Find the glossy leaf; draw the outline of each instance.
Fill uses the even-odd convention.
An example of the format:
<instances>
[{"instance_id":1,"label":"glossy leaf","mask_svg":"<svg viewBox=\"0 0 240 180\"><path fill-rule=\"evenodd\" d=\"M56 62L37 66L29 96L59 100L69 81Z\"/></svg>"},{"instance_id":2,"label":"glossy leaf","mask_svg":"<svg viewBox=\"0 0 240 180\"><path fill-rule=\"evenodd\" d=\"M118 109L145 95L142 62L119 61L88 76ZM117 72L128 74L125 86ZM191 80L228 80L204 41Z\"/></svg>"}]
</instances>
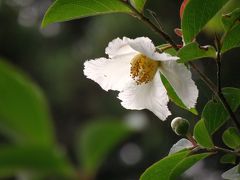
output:
<instances>
[{"instance_id":1,"label":"glossy leaf","mask_svg":"<svg viewBox=\"0 0 240 180\"><path fill-rule=\"evenodd\" d=\"M232 127L229 128L224 132L222 137L223 141L227 146L231 148L236 149L240 147L240 134L236 128Z\"/></svg>"},{"instance_id":2,"label":"glossy leaf","mask_svg":"<svg viewBox=\"0 0 240 180\"><path fill-rule=\"evenodd\" d=\"M236 159L237 159L236 155L230 154L226 154L222 156L220 160L220 163L225 164L235 164L236 163Z\"/></svg>"},{"instance_id":3,"label":"glossy leaf","mask_svg":"<svg viewBox=\"0 0 240 180\"><path fill-rule=\"evenodd\" d=\"M211 136L209 134L208 130L207 130L203 119L202 119L195 125L194 130L194 137L199 145L200 145L206 148L213 148L214 146L213 142L212 141Z\"/></svg>"},{"instance_id":4,"label":"glossy leaf","mask_svg":"<svg viewBox=\"0 0 240 180\"><path fill-rule=\"evenodd\" d=\"M74 175L74 171L69 163L65 158L61 152L53 149L45 148L38 146L26 146L22 147L12 146L0 146L0 177L3 177L13 175L20 171L31 171L47 175L60 175L63 177L65 176L70 178L70 177Z\"/></svg>"},{"instance_id":5,"label":"glossy leaf","mask_svg":"<svg viewBox=\"0 0 240 180\"><path fill-rule=\"evenodd\" d=\"M180 161L181 161L188 155L189 151L185 151L173 154L172 154L162 159L151 166L142 174L140 180L160 180L158 179L165 180L169 180L171 173L171 172Z\"/></svg>"},{"instance_id":6,"label":"glossy leaf","mask_svg":"<svg viewBox=\"0 0 240 180\"><path fill-rule=\"evenodd\" d=\"M225 29L227 31L230 29L236 24L240 23L240 8L235 9L233 12L226 14L225 13L222 17L222 21Z\"/></svg>"},{"instance_id":7,"label":"glossy leaf","mask_svg":"<svg viewBox=\"0 0 240 180\"><path fill-rule=\"evenodd\" d=\"M225 109L221 103L212 101L209 101L206 106L205 106L202 114L202 118L203 118L207 129L210 135L211 135L215 132L227 121L228 115L227 111Z\"/></svg>"},{"instance_id":8,"label":"glossy leaf","mask_svg":"<svg viewBox=\"0 0 240 180\"><path fill-rule=\"evenodd\" d=\"M131 2L138 11L141 12L143 11L145 4L147 0L131 0Z\"/></svg>"},{"instance_id":9,"label":"glossy leaf","mask_svg":"<svg viewBox=\"0 0 240 180\"><path fill-rule=\"evenodd\" d=\"M207 104L204 108L204 109L202 113L202 118L203 118L207 129L211 136L214 132L215 132L226 122L229 117L228 113L220 102L216 102L211 100ZM234 88L223 88L223 90L222 91L226 99L233 111L236 111L240 104L240 89Z\"/></svg>"},{"instance_id":10,"label":"glossy leaf","mask_svg":"<svg viewBox=\"0 0 240 180\"><path fill-rule=\"evenodd\" d=\"M187 4L189 0L184 0L181 5L180 10L180 18L182 18L184 10L185 10L186 4Z\"/></svg>"},{"instance_id":11,"label":"glossy leaf","mask_svg":"<svg viewBox=\"0 0 240 180\"><path fill-rule=\"evenodd\" d=\"M221 10L224 5L229 1L227 0L210 0L212 1L206 0L190 0L187 4L184 11L182 21L182 25L183 37L186 44L190 43L195 37L204 27L211 18L215 16L219 10Z\"/></svg>"},{"instance_id":12,"label":"glossy leaf","mask_svg":"<svg viewBox=\"0 0 240 180\"><path fill-rule=\"evenodd\" d=\"M222 52L225 52L233 48L239 47L240 45L240 39L239 35L240 31L240 8L238 8L236 9L230 13L226 14L222 17L222 22L223 22L226 33L225 34L223 37L222 42L223 40Z\"/></svg>"},{"instance_id":13,"label":"glossy leaf","mask_svg":"<svg viewBox=\"0 0 240 180\"><path fill-rule=\"evenodd\" d=\"M210 153L200 153L202 154L197 154L188 156L183 159L182 161L178 162L178 163L171 172L169 180L174 180L178 179L181 174L185 172L185 171L191 167L196 163L201 160L209 156L210 155L212 154Z\"/></svg>"},{"instance_id":14,"label":"glossy leaf","mask_svg":"<svg viewBox=\"0 0 240 180\"><path fill-rule=\"evenodd\" d=\"M224 29L227 30L226 27L224 27L223 17L227 14L226 13L233 11L236 7L240 7L240 1L236 0L229 0L229 2L213 17L207 24L204 29L204 31L210 35L218 34L222 34L224 31Z\"/></svg>"},{"instance_id":15,"label":"glossy leaf","mask_svg":"<svg viewBox=\"0 0 240 180\"><path fill-rule=\"evenodd\" d=\"M239 37L240 31L240 23L238 23L238 24L234 26L231 30L228 31L223 40L223 44L222 49L221 49L223 53L233 48L240 47L240 35Z\"/></svg>"},{"instance_id":16,"label":"glossy leaf","mask_svg":"<svg viewBox=\"0 0 240 180\"><path fill-rule=\"evenodd\" d=\"M223 94L227 100L230 105L230 106L234 111L238 109L237 108L240 106L240 89L238 88L227 87L222 89Z\"/></svg>"},{"instance_id":17,"label":"glossy leaf","mask_svg":"<svg viewBox=\"0 0 240 180\"><path fill-rule=\"evenodd\" d=\"M214 58L216 57L216 52L214 48L215 47L209 46L204 46L204 47L199 45L198 43L194 42L189 44L188 44L179 50L178 55L179 58L180 56L180 60L178 62L182 63L186 63L190 61L198 59L203 58L209 57Z\"/></svg>"},{"instance_id":18,"label":"glossy leaf","mask_svg":"<svg viewBox=\"0 0 240 180\"><path fill-rule=\"evenodd\" d=\"M198 115L198 113L196 109L194 108L190 108L190 109L186 107L184 103L182 101L178 96L173 88L166 78L161 74L161 79L165 88L166 88L168 96L169 96L170 100L176 104L178 106L182 108L187 110L196 115Z\"/></svg>"},{"instance_id":19,"label":"glossy leaf","mask_svg":"<svg viewBox=\"0 0 240 180\"><path fill-rule=\"evenodd\" d=\"M110 13L131 13L131 9L126 5L122 2L118 0L103 0L105 1L99 0L56 0L49 8L46 13L42 22L42 26L44 27L50 23L61 22L76 19L91 16Z\"/></svg>"},{"instance_id":20,"label":"glossy leaf","mask_svg":"<svg viewBox=\"0 0 240 180\"><path fill-rule=\"evenodd\" d=\"M43 145L46 146L52 146L54 143L53 131L47 105L44 96L36 85L32 83L32 81L21 72L15 68L3 61L0 61L0 122L0 126L1 132L13 140L19 143Z\"/></svg>"},{"instance_id":21,"label":"glossy leaf","mask_svg":"<svg viewBox=\"0 0 240 180\"><path fill-rule=\"evenodd\" d=\"M82 130L80 136L78 140L78 151L80 160L82 164L82 168L86 171L90 172L95 172L103 162L107 155L112 151L114 147L124 140L126 138L132 133L132 129L131 129L125 124L121 121L108 120L100 119L89 124Z\"/></svg>"}]
</instances>

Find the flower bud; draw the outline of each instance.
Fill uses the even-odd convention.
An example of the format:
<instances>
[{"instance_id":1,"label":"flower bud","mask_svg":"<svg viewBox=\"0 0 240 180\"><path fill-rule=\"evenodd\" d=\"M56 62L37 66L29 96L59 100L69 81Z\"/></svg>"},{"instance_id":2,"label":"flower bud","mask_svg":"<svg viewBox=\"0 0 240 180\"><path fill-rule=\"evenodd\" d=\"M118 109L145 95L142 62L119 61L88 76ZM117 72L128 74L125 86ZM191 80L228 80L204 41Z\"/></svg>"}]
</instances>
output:
<instances>
[{"instance_id":1,"label":"flower bud","mask_svg":"<svg viewBox=\"0 0 240 180\"><path fill-rule=\"evenodd\" d=\"M173 119L171 123L171 126L173 130L176 134L180 136L180 135L184 136L187 135L189 128L190 124L189 124L188 120L185 119L181 117L177 117Z\"/></svg>"}]
</instances>

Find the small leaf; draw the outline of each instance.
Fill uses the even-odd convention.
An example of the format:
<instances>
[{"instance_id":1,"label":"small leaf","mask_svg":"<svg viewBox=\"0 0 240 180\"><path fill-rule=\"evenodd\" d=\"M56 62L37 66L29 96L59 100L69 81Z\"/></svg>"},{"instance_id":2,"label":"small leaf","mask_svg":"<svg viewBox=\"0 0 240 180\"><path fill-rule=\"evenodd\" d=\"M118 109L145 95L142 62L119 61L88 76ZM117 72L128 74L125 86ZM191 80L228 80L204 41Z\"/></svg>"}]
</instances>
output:
<instances>
[{"instance_id":1,"label":"small leaf","mask_svg":"<svg viewBox=\"0 0 240 180\"><path fill-rule=\"evenodd\" d=\"M194 60L207 57L215 58L216 56L216 52L214 48L215 47L209 46L205 46L201 47L198 43L195 42L188 44L179 50L178 55L179 58L180 56L180 60L177 62L184 63Z\"/></svg>"},{"instance_id":2,"label":"small leaf","mask_svg":"<svg viewBox=\"0 0 240 180\"><path fill-rule=\"evenodd\" d=\"M169 155L172 154L176 153L184 149L190 148L193 147L193 144L188 140L184 138L180 139L177 143L174 144L170 150Z\"/></svg>"},{"instance_id":3,"label":"small leaf","mask_svg":"<svg viewBox=\"0 0 240 180\"><path fill-rule=\"evenodd\" d=\"M230 13L226 14L225 13L222 17L222 21L225 29L227 31L233 27L233 25L237 24L235 23L240 23L240 8L238 8L236 9Z\"/></svg>"},{"instance_id":4,"label":"small leaf","mask_svg":"<svg viewBox=\"0 0 240 180\"><path fill-rule=\"evenodd\" d=\"M185 151L173 154L172 154L162 159L151 166L142 174L140 180L169 180L171 170L173 170L176 165L188 155L189 151Z\"/></svg>"},{"instance_id":5,"label":"small leaf","mask_svg":"<svg viewBox=\"0 0 240 180\"><path fill-rule=\"evenodd\" d=\"M217 12L222 9L222 7L229 1L227 0L210 0L212 1L206 0L189 0L189 1L186 6L183 14L182 23L182 28L184 40L186 44L190 43L195 37L204 27L209 21L210 19L214 17Z\"/></svg>"},{"instance_id":6,"label":"small leaf","mask_svg":"<svg viewBox=\"0 0 240 180\"><path fill-rule=\"evenodd\" d=\"M122 2L118 0L103 0L105 1L99 0L56 0L50 7L47 11L42 22L42 26L44 27L50 23L61 22L76 19L91 16L104 14L111 13L130 13L132 12L130 8ZM140 1L139 3L138 1L139 5L140 7Z\"/></svg>"},{"instance_id":7,"label":"small leaf","mask_svg":"<svg viewBox=\"0 0 240 180\"><path fill-rule=\"evenodd\" d=\"M220 160L220 163L225 164L235 164L236 163L236 159L237 159L236 155L230 154L226 154L222 156Z\"/></svg>"},{"instance_id":8,"label":"small leaf","mask_svg":"<svg viewBox=\"0 0 240 180\"><path fill-rule=\"evenodd\" d=\"M0 146L0 177L4 177L16 174L17 173L24 170L27 171L32 171L48 175L55 175L68 176L69 179L74 173L74 171L69 163L65 158L61 152L55 149L44 148L39 146L26 146L22 147L12 146Z\"/></svg>"},{"instance_id":9,"label":"small leaf","mask_svg":"<svg viewBox=\"0 0 240 180\"><path fill-rule=\"evenodd\" d=\"M188 156L183 159L182 161L178 162L178 163L171 172L170 177L169 179L174 180L178 179L181 174L185 172L185 171L191 167L196 163L201 160L207 157L213 153L200 153L202 154L197 154Z\"/></svg>"},{"instance_id":10,"label":"small leaf","mask_svg":"<svg viewBox=\"0 0 240 180\"><path fill-rule=\"evenodd\" d=\"M82 130L80 136L78 140L78 151L80 160L82 164L83 169L88 172L93 173L97 170L108 154L109 153L113 150L113 148L126 138L132 133L132 129L131 129L125 124L121 121L117 121L111 120L100 119L89 124Z\"/></svg>"},{"instance_id":11,"label":"small leaf","mask_svg":"<svg viewBox=\"0 0 240 180\"><path fill-rule=\"evenodd\" d=\"M194 129L194 137L199 145L200 145L207 148L213 148L214 146L213 142L212 141L211 137L208 132L207 130L204 122L202 118L195 126Z\"/></svg>"},{"instance_id":12,"label":"small leaf","mask_svg":"<svg viewBox=\"0 0 240 180\"><path fill-rule=\"evenodd\" d=\"M222 138L224 143L229 147L235 149L239 148L240 146L240 134L236 128L232 127L228 128L228 129L224 131Z\"/></svg>"},{"instance_id":13,"label":"small leaf","mask_svg":"<svg viewBox=\"0 0 240 180\"><path fill-rule=\"evenodd\" d=\"M222 174L222 178L224 179L231 180L239 180L240 179L239 166L238 164L237 166L235 166Z\"/></svg>"},{"instance_id":14,"label":"small leaf","mask_svg":"<svg viewBox=\"0 0 240 180\"><path fill-rule=\"evenodd\" d=\"M165 88L166 88L167 92L168 95L172 102L173 102L178 106L182 108L187 110L196 115L198 115L198 113L196 109L194 108L190 108L190 109L186 107L182 101L178 96L173 88L166 78L165 79L164 75L161 74L161 79Z\"/></svg>"},{"instance_id":15,"label":"small leaf","mask_svg":"<svg viewBox=\"0 0 240 180\"><path fill-rule=\"evenodd\" d=\"M145 4L147 0L130 0L134 7L140 12L142 12L144 8Z\"/></svg>"},{"instance_id":16,"label":"small leaf","mask_svg":"<svg viewBox=\"0 0 240 180\"><path fill-rule=\"evenodd\" d=\"M38 87L27 77L17 69L8 64L0 59L0 124L0 128L2 133L13 140L18 143L24 143L28 145L31 144L47 146L52 146L54 143L53 129L47 105L46 101L42 93Z\"/></svg>"}]
</instances>

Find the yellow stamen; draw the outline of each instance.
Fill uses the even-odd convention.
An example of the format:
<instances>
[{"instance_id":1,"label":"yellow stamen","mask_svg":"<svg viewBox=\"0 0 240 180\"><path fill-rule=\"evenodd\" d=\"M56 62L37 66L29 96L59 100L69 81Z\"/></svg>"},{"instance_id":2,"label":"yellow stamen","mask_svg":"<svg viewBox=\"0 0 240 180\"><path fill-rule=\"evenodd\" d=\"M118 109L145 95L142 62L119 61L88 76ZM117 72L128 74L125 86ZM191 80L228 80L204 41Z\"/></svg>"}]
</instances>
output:
<instances>
[{"instance_id":1,"label":"yellow stamen","mask_svg":"<svg viewBox=\"0 0 240 180\"><path fill-rule=\"evenodd\" d=\"M131 77L136 81L137 85L139 85L143 83L147 83L153 79L156 72L158 68L160 62L156 61L153 60L142 54L138 54L132 59L131 64Z\"/></svg>"}]
</instances>

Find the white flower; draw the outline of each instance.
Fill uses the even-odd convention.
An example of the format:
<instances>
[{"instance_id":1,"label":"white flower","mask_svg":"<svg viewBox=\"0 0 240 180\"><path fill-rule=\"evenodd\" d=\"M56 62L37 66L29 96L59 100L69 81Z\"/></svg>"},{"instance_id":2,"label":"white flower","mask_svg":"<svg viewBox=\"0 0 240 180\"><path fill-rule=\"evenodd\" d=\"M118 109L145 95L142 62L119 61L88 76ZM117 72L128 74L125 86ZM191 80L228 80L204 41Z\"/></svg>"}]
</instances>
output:
<instances>
[{"instance_id":1,"label":"white flower","mask_svg":"<svg viewBox=\"0 0 240 180\"><path fill-rule=\"evenodd\" d=\"M161 119L164 120L171 114L167 106L168 101L169 101L166 90L160 78L160 73L162 73L172 86L177 94L185 105L189 108L194 107L198 96L198 91L191 77L190 71L183 64L179 64L175 61L179 58L165 53L161 53L157 52L155 46L149 38L143 37L131 39L125 37L122 39L118 38L109 43L108 47L106 48L105 53L110 57L106 58L102 58L86 61L84 64L84 73L86 77L96 82L105 90L115 90L120 91L118 98L121 100L121 105L127 109L137 110L148 109L151 111Z\"/></svg>"}]
</instances>

